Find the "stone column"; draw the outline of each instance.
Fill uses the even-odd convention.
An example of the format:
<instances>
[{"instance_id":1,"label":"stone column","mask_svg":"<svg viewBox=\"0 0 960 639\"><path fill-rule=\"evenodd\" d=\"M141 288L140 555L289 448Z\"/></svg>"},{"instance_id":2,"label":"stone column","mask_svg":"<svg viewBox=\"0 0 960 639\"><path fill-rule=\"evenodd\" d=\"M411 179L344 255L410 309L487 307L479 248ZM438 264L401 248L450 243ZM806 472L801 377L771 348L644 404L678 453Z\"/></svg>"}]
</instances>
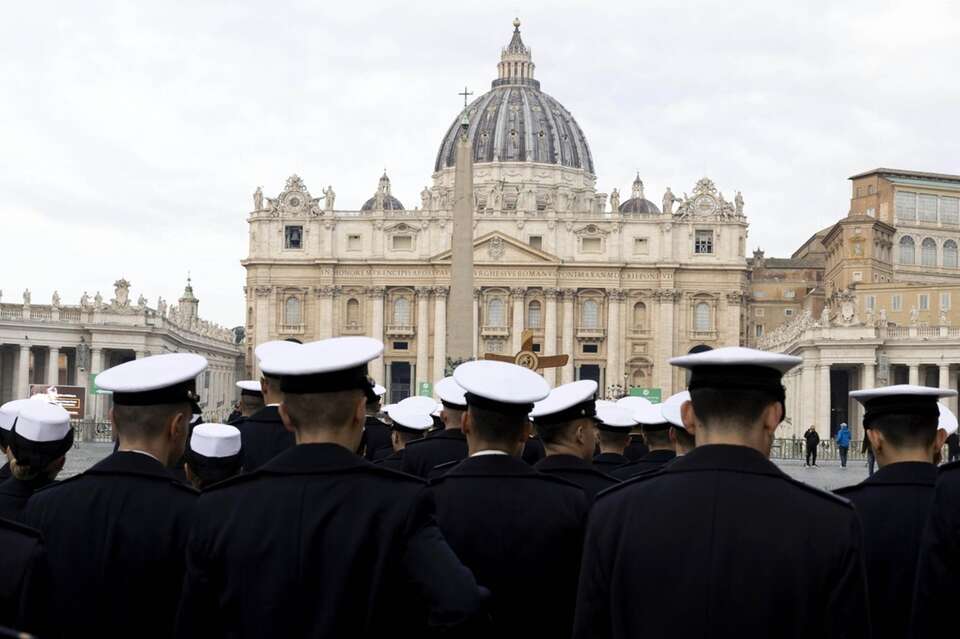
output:
<instances>
[{"instance_id":1,"label":"stone column","mask_svg":"<svg viewBox=\"0 0 960 639\"><path fill-rule=\"evenodd\" d=\"M941 364L939 367L939 379L938 388L943 389L950 389L950 369L949 364ZM947 406L952 408L950 401L953 398L947 398L942 400Z\"/></svg>"},{"instance_id":2,"label":"stone column","mask_svg":"<svg viewBox=\"0 0 960 639\"><path fill-rule=\"evenodd\" d=\"M575 356L574 347L575 326L574 325L574 303L576 296L576 289L562 289L563 303L563 319L562 348L563 352L569 355L568 363L562 368L561 382L564 384L574 381L574 360Z\"/></svg>"},{"instance_id":3,"label":"stone column","mask_svg":"<svg viewBox=\"0 0 960 639\"><path fill-rule=\"evenodd\" d=\"M919 385L919 364L910 364L908 368L909 376L908 383L912 385Z\"/></svg>"},{"instance_id":4,"label":"stone column","mask_svg":"<svg viewBox=\"0 0 960 639\"><path fill-rule=\"evenodd\" d=\"M54 347L50 346L48 354L47 377L47 384L51 385L55 385L59 384L59 358L60 352L58 347Z\"/></svg>"},{"instance_id":5,"label":"stone column","mask_svg":"<svg viewBox=\"0 0 960 639\"><path fill-rule=\"evenodd\" d=\"M816 418L816 410L815 368L812 364L805 360L801 365L801 370L799 387L800 407L801 432L805 432L808 427L815 424Z\"/></svg>"},{"instance_id":6,"label":"stone column","mask_svg":"<svg viewBox=\"0 0 960 639\"><path fill-rule=\"evenodd\" d=\"M432 382L436 382L440 380L444 377L446 366L446 350L447 338L446 329L447 325L446 320L447 311L446 306L448 290L442 287L438 287L433 290L434 298L434 346L433 350L434 364L434 370Z\"/></svg>"},{"instance_id":7,"label":"stone column","mask_svg":"<svg viewBox=\"0 0 960 639\"><path fill-rule=\"evenodd\" d=\"M617 290L609 290L607 297L607 313L606 360L605 384L607 388L614 385L623 383L623 372L619 356L619 346L621 341L620 330L620 313L621 301L624 297L622 292ZM607 396L605 387L601 391L601 396Z\"/></svg>"},{"instance_id":8,"label":"stone column","mask_svg":"<svg viewBox=\"0 0 960 639\"><path fill-rule=\"evenodd\" d=\"M473 292L472 309L472 317L473 333L472 342L473 358L475 359L479 357L480 332L479 319L479 302L481 294L481 289L475 288Z\"/></svg>"},{"instance_id":9,"label":"stone column","mask_svg":"<svg viewBox=\"0 0 960 639\"><path fill-rule=\"evenodd\" d=\"M830 434L831 415L830 388L830 365L820 364L817 371L818 379L816 398L816 412L817 430L821 437L829 438Z\"/></svg>"},{"instance_id":10,"label":"stone column","mask_svg":"<svg viewBox=\"0 0 960 639\"><path fill-rule=\"evenodd\" d=\"M384 305L385 287L371 287L367 289L368 300L372 308L372 321L371 336L375 339L383 341L384 337ZM382 356L369 363L369 373L378 384L385 385L384 368L384 360Z\"/></svg>"},{"instance_id":11,"label":"stone column","mask_svg":"<svg viewBox=\"0 0 960 639\"><path fill-rule=\"evenodd\" d=\"M510 355L520 351L522 342L522 335L525 323L525 298L526 288L511 288L512 310L512 328L511 333L512 349Z\"/></svg>"},{"instance_id":12,"label":"stone column","mask_svg":"<svg viewBox=\"0 0 960 639\"><path fill-rule=\"evenodd\" d=\"M29 369L30 347L28 344L21 344L19 350L19 356L17 368L16 385L14 389L14 399L24 399L29 397L29 386L30 382L29 375Z\"/></svg>"},{"instance_id":13,"label":"stone column","mask_svg":"<svg viewBox=\"0 0 960 639\"><path fill-rule=\"evenodd\" d=\"M656 350L658 354L655 360L658 372L656 376L657 384L661 389L662 397L667 398L672 392L673 367L666 362L674 355L675 325L674 319L675 313L675 304L679 291L672 289L661 289L655 292L659 301L659 326L657 326L657 346Z\"/></svg>"},{"instance_id":14,"label":"stone column","mask_svg":"<svg viewBox=\"0 0 960 639\"><path fill-rule=\"evenodd\" d=\"M100 395L90 395L88 405L88 415L95 421L104 421L104 417L101 412L102 398ZM103 349L95 347L91 349L90 372L94 374L98 374L103 371L104 363L104 353Z\"/></svg>"},{"instance_id":15,"label":"stone column","mask_svg":"<svg viewBox=\"0 0 960 639\"><path fill-rule=\"evenodd\" d=\"M255 297L253 337L252 361L249 362L252 374L255 379L259 379L260 373L257 359L255 355L255 350L257 346L270 340L270 299L273 291L272 287L266 286L258 286L256 287L251 287Z\"/></svg>"},{"instance_id":16,"label":"stone column","mask_svg":"<svg viewBox=\"0 0 960 639\"><path fill-rule=\"evenodd\" d=\"M333 311L333 303L334 287L330 286L316 288L318 299L318 315L316 327L316 333L319 339L327 339L333 337L333 326L334 322Z\"/></svg>"},{"instance_id":17,"label":"stone column","mask_svg":"<svg viewBox=\"0 0 960 639\"><path fill-rule=\"evenodd\" d=\"M557 297L560 290L553 288L546 288L544 292L546 300L545 311L543 355L552 355L556 354L557 344ZM543 371L544 377L551 386L556 386L556 368L550 368ZM568 354L572 359L572 354Z\"/></svg>"},{"instance_id":18,"label":"stone column","mask_svg":"<svg viewBox=\"0 0 960 639\"><path fill-rule=\"evenodd\" d=\"M431 289L426 287L416 287L417 315L416 336L417 344L416 373L414 384L413 395L417 394L419 387L419 382L423 381L430 382L430 372L428 368L429 354L429 297Z\"/></svg>"}]
</instances>

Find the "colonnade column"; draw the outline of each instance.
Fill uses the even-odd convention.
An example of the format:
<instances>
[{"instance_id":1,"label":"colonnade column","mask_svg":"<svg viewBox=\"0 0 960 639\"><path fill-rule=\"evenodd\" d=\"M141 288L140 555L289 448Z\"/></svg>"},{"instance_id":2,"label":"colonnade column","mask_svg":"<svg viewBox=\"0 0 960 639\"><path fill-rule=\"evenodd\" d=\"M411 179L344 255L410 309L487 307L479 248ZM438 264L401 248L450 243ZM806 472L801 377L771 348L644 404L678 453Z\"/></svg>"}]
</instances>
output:
<instances>
[{"instance_id":1,"label":"colonnade column","mask_svg":"<svg viewBox=\"0 0 960 639\"><path fill-rule=\"evenodd\" d=\"M434 346L433 350L434 364L434 370L432 382L436 382L443 378L446 370L446 328L447 324L446 313L446 305L448 290L442 287L438 287L433 290L434 296Z\"/></svg>"},{"instance_id":2,"label":"colonnade column","mask_svg":"<svg viewBox=\"0 0 960 639\"><path fill-rule=\"evenodd\" d=\"M480 331L479 320L479 302L481 295L481 288L475 288L473 292L472 313L473 335L473 359L479 358Z\"/></svg>"},{"instance_id":3,"label":"colonnade column","mask_svg":"<svg viewBox=\"0 0 960 639\"><path fill-rule=\"evenodd\" d=\"M822 364L818 366L817 373L818 377L816 397L816 415L817 429L821 436L830 437L831 415L830 372L830 364Z\"/></svg>"},{"instance_id":4,"label":"colonnade column","mask_svg":"<svg viewBox=\"0 0 960 639\"><path fill-rule=\"evenodd\" d=\"M104 362L104 354L103 349L95 347L91 349L91 357L90 372L95 375L103 372ZM90 412L91 417L96 421L104 421L105 416L101 414L101 405L102 403L100 395L90 395L89 402L91 407Z\"/></svg>"},{"instance_id":5,"label":"colonnade column","mask_svg":"<svg viewBox=\"0 0 960 639\"><path fill-rule=\"evenodd\" d=\"M58 347L49 347L47 371L47 385L59 385L59 358L60 352Z\"/></svg>"},{"instance_id":6,"label":"colonnade column","mask_svg":"<svg viewBox=\"0 0 960 639\"><path fill-rule=\"evenodd\" d=\"M254 327L252 359L250 363L251 367L251 372L254 379L259 379L260 373L258 362L255 353L256 347L263 343L270 340L270 297L273 291L272 287L264 286L253 287L255 298L254 319L255 323Z\"/></svg>"},{"instance_id":7,"label":"colonnade column","mask_svg":"<svg viewBox=\"0 0 960 639\"><path fill-rule=\"evenodd\" d=\"M552 288L548 288L544 290L546 302L544 325L544 341L542 355L552 355L556 354L557 342L557 297L559 293L558 289ZM545 378L551 386L556 386L556 369L550 368L542 371ZM568 354L571 358L573 354Z\"/></svg>"},{"instance_id":8,"label":"colonnade column","mask_svg":"<svg viewBox=\"0 0 960 639\"><path fill-rule=\"evenodd\" d=\"M909 376L908 383L912 385L919 385L919 364L910 364L908 368Z\"/></svg>"},{"instance_id":9,"label":"colonnade column","mask_svg":"<svg viewBox=\"0 0 960 639\"><path fill-rule=\"evenodd\" d=\"M621 290L609 290L607 297L607 313L606 360L605 388L601 389L601 396L607 396L606 389L613 385L621 384L623 380L623 372L619 356L619 348L621 340L620 331L620 314L621 300L625 298Z\"/></svg>"},{"instance_id":10,"label":"colonnade column","mask_svg":"<svg viewBox=\"0 0 960 639\"><path fill-rule=\"evenodd\" d=\"M417 344L416 373L414 384L413 395L417 394L419 390L419 382L424 381L430 382L430 373L428 369L429 347L429 298L431 289L426 287L416 287L417 316L416 335Z\"/></svg>"},{"instance_id":11,"label":"colonnade column","mask_svg":"<svg viewBox=\"0 0 960 639\"><path fill-rule=\"evenodd\" d=\"M563 299L563 327L562 338L563 352L569 355L568 363L563 367L562 371L561 380L563 384L569 383L574 380L574 361L575 357L574 346L574 302L576 295L576 289L563 289L562 293Z\"/></svg>"},{"instance_id":12,"label":"colonnade column","mask_svg":"<svg viewBox=\"0 0 960 639\"><path fill-rule=\"evenodd\" d=\"M30 348L29 344L20 344L15 391L14 395L17 400L29 397L29 386L30 382L29 375L29 370Z\"/></svg>"},{"instance_id":13,"label":"colonnade column","mask_svg":"<svg viewBox=\"0 0 960 639\"><path fill-rule=\"evenodd\" d=\"M512 327L511 334L512 346L511 355L520 351L522 342L522 335L524 328L525 296L526 288L512 288L510 292L512 300Z\"/></svg>"},{"instance_id":14,"label":"colonnade column","mask_svg":"<svg viewBox=\"0 0 960 639\"><path fill-rule=\"evenodd\" d=\"M367 289L368 300L372 307L371 337L380 341L384 341L384 305L385 287L372 287ZM384 360L382 355L369 363L369 373L376 383L380 384L385 386L384 367Z\"/></svg>"}]
</instances>

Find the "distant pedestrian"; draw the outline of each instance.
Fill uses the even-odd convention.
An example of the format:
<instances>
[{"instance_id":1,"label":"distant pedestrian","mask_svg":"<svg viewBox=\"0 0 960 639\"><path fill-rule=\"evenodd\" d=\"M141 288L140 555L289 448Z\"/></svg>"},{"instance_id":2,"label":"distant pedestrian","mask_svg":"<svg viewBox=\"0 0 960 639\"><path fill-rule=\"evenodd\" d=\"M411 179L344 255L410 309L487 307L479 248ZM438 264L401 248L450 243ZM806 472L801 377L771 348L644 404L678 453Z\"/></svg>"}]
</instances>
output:
<instances>
[{"instance_id":1,"label":"distant pedestrian","mask_svg":"<svg viewBox=\"0 0 960 639\"><path fill-rule=\"evenodd\" d=\"M841 423L840 428L836 434L835 439L838 449L841 463L841 467L846 468L851 435L850 429L846 423Z\"/></svg>"},{"instance_id":2,"label":"distant pedestrian","mask_svg":"<svg viewBox=\"0 0 960 639\"><path fill-rule=\"evenodd\" d=\"M817 450L821 439L812 424L804 434L806 450L805 466L816 466Z\"/></svg>"},{"instance_id":3,"label":"distant pedestrian","mask_svg":"<svg viewBox=\"0 0 960 639\"><path fill-rule=\"evenodd\" d=\"M866 455L868 471L868 476L872 476L875 471L876 459L869 439L865 433L861 449L861 453Z\"/></svg>"}]
</instances>

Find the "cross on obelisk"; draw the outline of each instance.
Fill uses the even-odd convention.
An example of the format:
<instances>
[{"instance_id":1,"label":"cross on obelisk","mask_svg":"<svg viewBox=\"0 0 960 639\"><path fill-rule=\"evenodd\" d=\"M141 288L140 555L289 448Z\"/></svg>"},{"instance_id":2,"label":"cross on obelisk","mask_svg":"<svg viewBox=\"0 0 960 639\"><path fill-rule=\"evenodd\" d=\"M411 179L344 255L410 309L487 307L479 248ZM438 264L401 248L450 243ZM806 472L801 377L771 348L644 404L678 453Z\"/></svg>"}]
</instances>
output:
<instances>
[{"instance_id":1,"label":"cross on obelisk","mask_svg":"<svg viewBox=\"0 0 960 639\"><path fill-rule=\"evenodd\" d=\"M513 356L486 353L483 359L512 363L536 371L548 368L555 368L565 366L570 358L567 354L548 356L539 356L533 352L533 331L525 330L522 335L522 344L519 352Z\"/></svg>"}]
</instances>

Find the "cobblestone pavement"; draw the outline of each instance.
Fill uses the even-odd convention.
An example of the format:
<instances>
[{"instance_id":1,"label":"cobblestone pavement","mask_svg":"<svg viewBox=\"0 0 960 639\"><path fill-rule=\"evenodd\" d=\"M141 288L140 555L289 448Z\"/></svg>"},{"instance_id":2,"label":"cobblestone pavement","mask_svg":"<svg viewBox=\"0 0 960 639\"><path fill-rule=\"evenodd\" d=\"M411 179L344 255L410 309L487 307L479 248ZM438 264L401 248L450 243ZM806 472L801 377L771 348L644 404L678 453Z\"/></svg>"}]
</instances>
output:
<instances>
[{"instance_id":1,"label":"cobblestone pavement","mask_svg":"<svg viewBox=\"0 0 960 639\"><path fill-rule=\"evenodd\" d=\"M866 465L861 461L850 461L846 470L840 467L839 462L827 461L815 468L806 468L801 460L775 460L779 467L791 476L821 489L830 490L860 482L867 477ZM112 444L83 442L69 452L64 470L60 475L61 480L85 470L112 452Z\"/></svg>"}]
</instances>

